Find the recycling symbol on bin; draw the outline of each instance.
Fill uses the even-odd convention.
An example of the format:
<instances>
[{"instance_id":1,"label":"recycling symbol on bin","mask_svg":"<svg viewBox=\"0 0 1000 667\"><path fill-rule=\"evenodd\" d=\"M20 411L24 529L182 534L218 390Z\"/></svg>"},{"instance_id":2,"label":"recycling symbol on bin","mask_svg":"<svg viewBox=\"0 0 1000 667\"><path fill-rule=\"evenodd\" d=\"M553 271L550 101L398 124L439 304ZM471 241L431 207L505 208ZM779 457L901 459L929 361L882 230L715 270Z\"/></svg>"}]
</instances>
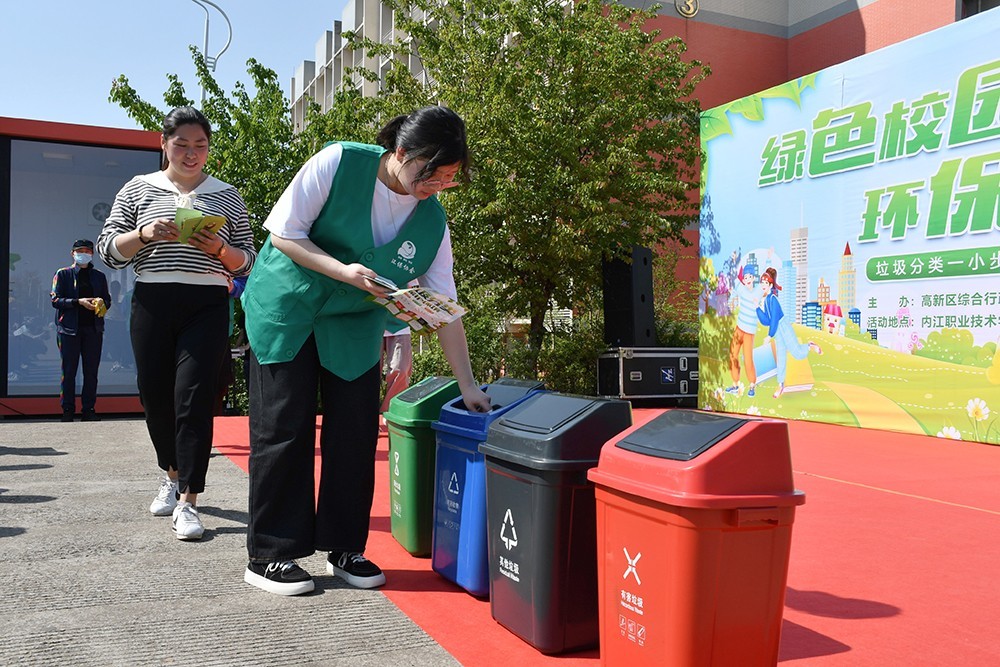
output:
<instances>
[{"instance_id":1,"label":"recycling symbol on bin","mask_svg":"<svg viewBox=\"0 0 1000 667\"><path fill-rule=\"evenodd\" d=\"M508 507L505 514L503 523L500 534L500 538L508 549L509 550L517 546L518 542L516 532L513 521L511 511ZM510 536L507 535L509 526Z\"/></svg>"},{"instance_id":2,"label":"recycling symbol on bin","mask_svg":"<svg viewBox=\"0 0 1000 667\"><path fill-rule=\"evenodd\" d=\"M448 487L449 493L456 495L460 494L459 484L458 482L457 473L452 472Z\"/></svg>"}]
</instances>

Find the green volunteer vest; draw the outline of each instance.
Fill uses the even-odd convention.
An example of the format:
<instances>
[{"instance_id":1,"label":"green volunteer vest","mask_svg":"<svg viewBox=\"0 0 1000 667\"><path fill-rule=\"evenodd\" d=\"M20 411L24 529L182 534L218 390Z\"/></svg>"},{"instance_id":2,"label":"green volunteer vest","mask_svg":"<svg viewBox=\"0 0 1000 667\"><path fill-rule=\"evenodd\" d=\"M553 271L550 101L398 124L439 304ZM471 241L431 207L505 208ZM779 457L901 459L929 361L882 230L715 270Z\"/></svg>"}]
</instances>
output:
<instances>
[{"instance_id":1,"label":"green volunteer vest","mask_svg":"<svg viewBox=\"0 0 1000 667\"><path fill-rule=\"evenodd\" d=\"M310 335L315 335L322 366L343 379L354 380L378 363L383 332L397 322L383 307L367 299L369 293L301 266L273 247L269 238L259 253L242 298L249 344L262 365L292 361ZM328 197L308 236L321 249L345 264L359 262L401 286L425 273L433 262L445 233L446 216L435 196L421 201L395 239L380 247L374 247L371 222L373 196L382 147L342 142L343 154Z\"/></svg>"}]
</instances>

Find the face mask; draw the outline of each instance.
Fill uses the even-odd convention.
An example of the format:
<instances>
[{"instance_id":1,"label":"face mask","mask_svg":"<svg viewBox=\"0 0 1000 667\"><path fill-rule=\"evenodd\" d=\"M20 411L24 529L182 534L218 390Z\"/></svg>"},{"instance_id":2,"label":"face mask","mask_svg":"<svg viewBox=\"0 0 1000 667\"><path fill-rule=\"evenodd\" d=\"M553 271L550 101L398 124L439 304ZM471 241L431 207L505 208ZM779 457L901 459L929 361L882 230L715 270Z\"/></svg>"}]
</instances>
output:
<instances>
[{"instance_id":1,"label":"face mask","mask_svg":"<svg viewBox=\"0 0 1000 667\"><path fill-rule=\"evenodd\" d=\"M92 255L87 253L78 253L74 252L73 256L75 263L82 265L89 264L92 260Z\"/></svg>"}]
</instances>

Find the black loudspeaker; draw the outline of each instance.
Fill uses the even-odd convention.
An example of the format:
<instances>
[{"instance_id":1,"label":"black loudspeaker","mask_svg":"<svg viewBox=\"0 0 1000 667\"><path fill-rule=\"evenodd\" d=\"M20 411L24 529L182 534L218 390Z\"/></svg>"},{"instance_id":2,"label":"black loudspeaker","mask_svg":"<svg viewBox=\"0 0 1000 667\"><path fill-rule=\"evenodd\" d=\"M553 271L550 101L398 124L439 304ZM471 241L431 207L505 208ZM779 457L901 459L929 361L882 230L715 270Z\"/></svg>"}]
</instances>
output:
<instances>
[{"instance_id":1,"label":"black loudspeaker","mask_svg":"<svg viewBox=\"0 0 1000 667\"><path fill-rule=\"evenodd\" d=\"M652 274L652 250L639 246L633 246L631 263L619 259L602 262L603 283L604 335L605 342L612 347L655 347L657 342L654 318Z\"/></svg>"}]
</instances>

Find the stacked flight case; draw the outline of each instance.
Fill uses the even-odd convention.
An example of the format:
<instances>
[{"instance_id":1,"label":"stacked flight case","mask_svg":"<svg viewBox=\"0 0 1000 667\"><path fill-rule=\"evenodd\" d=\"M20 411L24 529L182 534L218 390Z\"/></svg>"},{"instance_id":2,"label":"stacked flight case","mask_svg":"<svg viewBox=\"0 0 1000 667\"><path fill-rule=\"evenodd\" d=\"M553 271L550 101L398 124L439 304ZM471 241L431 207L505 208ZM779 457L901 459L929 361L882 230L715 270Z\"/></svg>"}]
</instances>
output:
<instances>
[{"instance_id":1,"label":"stacked flight case","mask_svg":"<svg viewBox=\"0 0 1000 667\"><path fill-rule=\"evenodd\" d=\"M599 356L597 373L598 383L598 395L626 399L650 399L671 407L697 407L698 381L698 365L697 348L618 347L610 349Z\"/></svg>"}]
</instances>

